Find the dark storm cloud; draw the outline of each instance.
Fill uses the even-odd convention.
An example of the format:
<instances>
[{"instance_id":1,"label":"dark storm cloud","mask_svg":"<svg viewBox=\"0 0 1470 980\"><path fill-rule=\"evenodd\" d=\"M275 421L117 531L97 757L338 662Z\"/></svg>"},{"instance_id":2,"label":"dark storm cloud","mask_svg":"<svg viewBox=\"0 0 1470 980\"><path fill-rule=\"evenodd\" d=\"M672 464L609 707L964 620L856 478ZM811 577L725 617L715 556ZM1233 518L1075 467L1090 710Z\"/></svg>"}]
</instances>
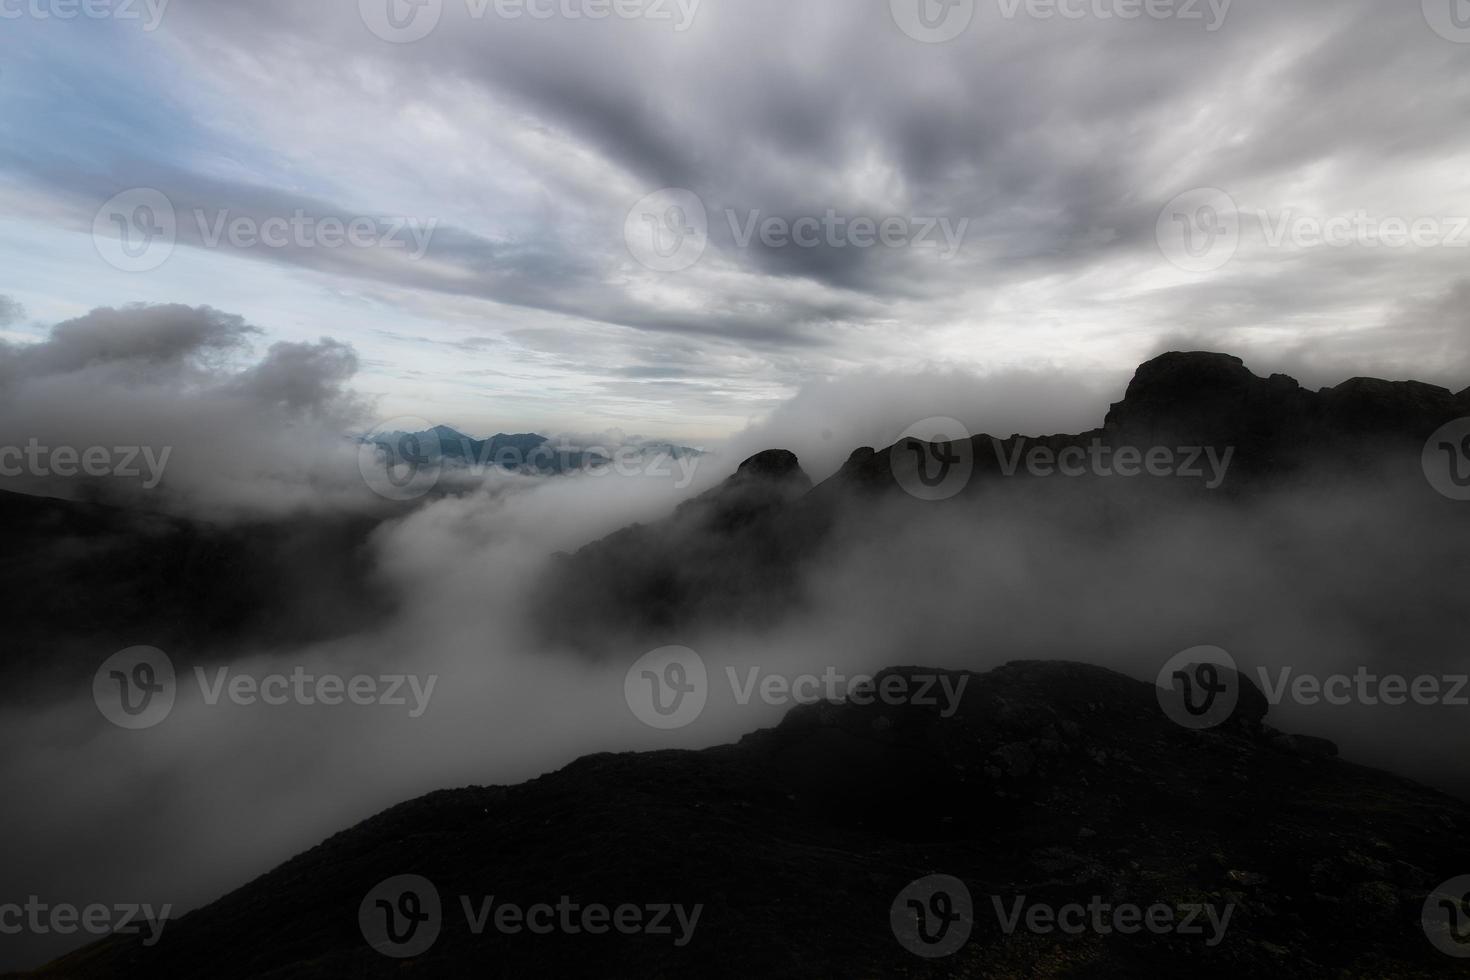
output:
<instances>
[{"instance_id":1,"label":"dark storm cloud","mask_svg":"<svg viewBox=\"0 0 1470 980\"><path fill-rule=\"evenodd\" d=\"M901 34L883 4L704 1L687 33L650 23L477 19L457 0L446 1L438 30L416 43L391 45L369 34L351 3L307 8L281 0L253 5L248 18L236 5L207 1L180 11L172 24L182 38L267 52L288 38L305 55L326 62L348 55L370 59L391 74L386 96L398 104L441 98L445 82L468 83L528 125L574 142L622 169L638 187L687 187L710 209L710 253L705 259L757 277L694 280L704 300L698 310L675 312L650 303L607 265L621 256L621 217L633 202L612 191L588 200L586 188L546 184L556 208L589 210L576 221L555 216L528 236L506 244L445 226L430 255L454 269L365 266L354 271L413 287L474 296L626 327L783 345L812 343L816 332L884 318L873 305L941 300L973 288L1079 274L1125 259L1160 264L1153 232L1162 205L1181 189L1217 185L1246 198L1260 182L1286 181L1306 167L1340 167L1348 184L1367 160L1420 160L1464 145L1459 125L1470 94L1437 83L1464 53L1429 30L1419 9L1373 3L1233 4L1218 31L1182 21L1006 18L1000 4L981 2L972 28L948 45L923 45ZM830 209L847 216L930 216L971 223L956 260L943 264L917 249L739 246L729 228L730 217L821 215ZM833 300L778 292L783 279L870 299ZM305 264L343 263L344 256L283 252L271 257ZM1319 292L1313 279L1298 294Z\"/></svg>"},{"instance_id":2,"label":"dark storm cloud","mask_svg":"<svg viewBox=\"0 0 1470 980\"><path fill-rule=\"evenodd\" d=\"M242 182L208 178L169 166L134 163L126 172L103 175L83 171L27 165L28 178L51 191L61 222L89 230L99 209L119 195L154 188L166 196L178 247L204 249L382 284L479 299L656 333L687 334L729 338L756 346L806 346L824 341L812 325L862 316L858 303L828 299L771 301L759 315L746 310L741 296L711 296L698 313L672 313L648 307L615 281L618 274L602 248L583 249L576 240L556 237L562 222L552 218L536 240L497 241L448 225L442 215L356 210L339 203ZM359 245L345 239L345 231L322 232L328 221L338 230L365 221ZM294 221L304 230L289 230Z\"/></svg>"},{"instance_id":3,"label":"dark storm cloud","mask_svg":"<svg viewBox=\"0 0 1470 980\"><path fill-rule=\"evenodd\" d=\"M269 403L282 405L292 412L308 411L318 415L335 404L342 398L342 387L358 372L359 360L352 347L329 338L323 338L318 345L279 343L272 345L263 361L243 372L234 385L235 390L257 397Z\"/></svg>"},{"instance_id":4,"label":"dark storm cloud","mask_svg":"<svg viewBox=\"0 0 1470 980\"><path fill-rule=\"evenodd\" d=\"M241 349L257 331L245 324L242 318L207 308L170 305L150 307L102 308L54 327L48 339L28 346L0 350L0 382L77 372L88 368L120 365L170 373L191 362L202 363Z\"/></svg>"}]
</instances>

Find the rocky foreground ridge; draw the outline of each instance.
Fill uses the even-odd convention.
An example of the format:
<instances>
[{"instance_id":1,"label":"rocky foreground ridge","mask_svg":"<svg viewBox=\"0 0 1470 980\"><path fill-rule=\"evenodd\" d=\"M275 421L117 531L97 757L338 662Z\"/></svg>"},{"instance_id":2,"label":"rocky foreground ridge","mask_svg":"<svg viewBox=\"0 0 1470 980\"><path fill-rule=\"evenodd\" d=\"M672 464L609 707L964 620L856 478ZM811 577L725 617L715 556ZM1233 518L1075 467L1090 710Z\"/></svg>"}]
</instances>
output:
<instances>
[{"instance_id":1,"label":"rocky foreground ridge","mask_svg":"<svg viewBox=\"0 0 1470 980\"><path fill-rule=\"evenodd\" d=\"M326 842L204 909L170 924L156 947L116 938L77 952L36 975L50 977L592 977L1453 976L1464 966L1432 945L1420 916L1436 885L1470 872L1470 806L1392 776L1339 761L1319 742L1283 736L1266 725L1264 696L1247 685L1232 720L1211 731L1193 732L1166 719L1152 685L1078 664L1023 662L982 674L939 674L964 692L952 714L931 705L826 703L793 709L780 726L707 751L592 756L522 786L447 790L398 806ZM694 926L656 934L507 933L491 925L475 934L460 897L476 911L490 895L499 903L701 908ZM434 942L414 958L396 959L369 948L360 918L366 895L396 874L431 881L442 909ZM964 883L974 907L969 939L947 958L919 957L891 915L911 885L938 874ZM1066 933L1005 924L1020 908L1080 906L1202 909L1199 931ZM907 668L894 673L914 683L937 672Z\"/></svg>"}]
</instances>

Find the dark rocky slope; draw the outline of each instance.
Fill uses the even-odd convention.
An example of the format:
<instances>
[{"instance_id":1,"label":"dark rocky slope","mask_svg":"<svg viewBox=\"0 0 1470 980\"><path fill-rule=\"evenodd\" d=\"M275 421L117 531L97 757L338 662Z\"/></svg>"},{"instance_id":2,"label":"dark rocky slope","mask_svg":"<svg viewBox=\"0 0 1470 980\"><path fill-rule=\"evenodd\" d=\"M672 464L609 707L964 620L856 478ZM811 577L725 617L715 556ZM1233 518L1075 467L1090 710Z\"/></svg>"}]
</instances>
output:
<instances>
[{"instance_id":1,"label":"dark rocky slope","mask_svg":"<svg viewBox=\"0 0 1470 980\"><path fill-rule=\"evenodd\" d=\"M182 666L206 657L224 658L247 644L304 643L369 628L388 608L388 598L372 583L366 546L377 520L370 517L302 517L229 526L98 504L0 492L0 523L7 537L0 553L0 613L8 626L0 674L11 688L38 692L47 687L87 680L107 656L132 645L163 647Z\"/></svg>"},{"instance_id":2,"label":"dark rocky slope","mask_svg":"<svg viewBox=\"0 0 1470 980\"><path fill-rule=\"evenodd\" d=\"M523 786L445 791L399 806L331 839L236 892L169 925L157 947L113 939L79 951L37 974L49 977L272 977L813 977L1454 976L1465 964L1434 949L1421 924L1421 907L1436 885L1470 871L1470 807L1400 779L1332 759L1314 742L1284 738L1261 724L1265 699L1249 689L1230 723L1209 732L1191 732L1166 720L1152 686L1092 666L1019 662L969 679L957 713L947 719L931 707L825 704L794 709L781 726L708 751L593 756ZM704 905L691 942L679 948L670 936L470 933L460 906L460 895L528 906L566 896L579 903ZM1205 936L1003 933L991 897L1008 906L1022 895L1031 903L1205 904L1231 915L1222 941L1212 947ZM937 873L961 879L974 896L974 930L967 944L947 959L923 960L901 946L890 924L890 905L910 882ZM395 960L370 949L359 927L359 905L378 882L402 873L431 880L443 902L442 931L417 958Z\"/></svg>"}]
</instances>

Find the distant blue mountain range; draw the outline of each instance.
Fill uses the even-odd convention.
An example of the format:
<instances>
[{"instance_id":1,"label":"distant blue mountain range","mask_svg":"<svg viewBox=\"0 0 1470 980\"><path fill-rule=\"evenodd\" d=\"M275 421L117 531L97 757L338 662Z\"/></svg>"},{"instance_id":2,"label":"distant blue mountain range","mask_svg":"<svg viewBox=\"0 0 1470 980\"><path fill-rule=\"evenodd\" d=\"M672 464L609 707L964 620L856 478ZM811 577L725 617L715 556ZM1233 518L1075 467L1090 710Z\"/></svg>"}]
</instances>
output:
<instances>
[{"instance_id":1,"label":"distant blue mountain range","mask_svg":"<svg viewBox=\"0 0 1470 980\"><path fill-rule=\"evenodd\" d=\"M602 453L553 441L550 437L534 433L511 434L501 433L485 439L476 439L447 426L439 425L427 431L379 433L365 439L381 448L392 457L461 460L466 464L482 468L497 467L505 470L553 475L607 465L613 460ZM642 455L667 455L675 459L704 455L702 450L665 443L638 443L628 447ZM623 447L607 447L611 452Z\"/></svg>"}]
</instances>

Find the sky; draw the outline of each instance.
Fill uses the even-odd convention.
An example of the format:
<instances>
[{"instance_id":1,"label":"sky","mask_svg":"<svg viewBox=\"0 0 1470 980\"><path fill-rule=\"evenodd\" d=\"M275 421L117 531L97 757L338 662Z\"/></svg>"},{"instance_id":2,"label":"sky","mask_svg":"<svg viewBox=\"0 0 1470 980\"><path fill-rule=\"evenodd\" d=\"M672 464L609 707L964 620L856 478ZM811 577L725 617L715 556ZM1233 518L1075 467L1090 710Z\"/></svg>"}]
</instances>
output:
<instances>
[{"instance_id":1,"label":"sky","mask_svg":"<svg viewBox=\"0 0 1470 980\"><path fill-rule=\"evenodd\" d=\"M412 415L479 432L622 430L690 442L734 436L815 387L944 371L969 377L1120 376L1164 348L1222 349L1322 385L1360 374L1419 378L1460 389L1470 382L1470 127L1470 14L1462 0L1213 0L249 0L0 0L0 340L23 346L101 307L182 304L248 323L258 357L273 344L345 344L358 360L351 386L383 418Z\"/></svg>"}]
</instances>

